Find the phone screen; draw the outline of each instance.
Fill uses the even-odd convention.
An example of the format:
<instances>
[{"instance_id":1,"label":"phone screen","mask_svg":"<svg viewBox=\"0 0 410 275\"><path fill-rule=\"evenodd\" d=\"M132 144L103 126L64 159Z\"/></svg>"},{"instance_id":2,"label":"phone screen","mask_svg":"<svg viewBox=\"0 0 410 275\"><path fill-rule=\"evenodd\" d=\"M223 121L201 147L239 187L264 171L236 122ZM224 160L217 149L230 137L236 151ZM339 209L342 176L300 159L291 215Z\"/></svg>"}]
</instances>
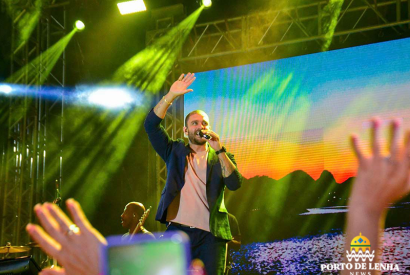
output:
<instances>
[{"instance_id":1,"label":"phone screen","mask_svg":"<svg viewBox=\"0 0 410 275\"><path fill-rule=\"evenodd\" d=\"M107 250L108 262L108 274L113 275L132 275L136 274L141 275L182 275L187 273L187 266L188 268L186 246L185 239L176 237L168 238L150 241L143 241L134 243L108 246Z\"/></svg>"}]
</instances>

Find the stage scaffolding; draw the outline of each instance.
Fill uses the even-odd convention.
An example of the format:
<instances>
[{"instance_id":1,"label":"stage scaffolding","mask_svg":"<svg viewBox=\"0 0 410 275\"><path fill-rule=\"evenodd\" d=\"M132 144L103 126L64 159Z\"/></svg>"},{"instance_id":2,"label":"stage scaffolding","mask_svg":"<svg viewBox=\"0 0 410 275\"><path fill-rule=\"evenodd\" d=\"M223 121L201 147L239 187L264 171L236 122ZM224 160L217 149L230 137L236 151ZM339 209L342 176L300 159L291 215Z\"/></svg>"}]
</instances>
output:
<instances>
[{"instance_id":1,"label":"stage scaffolding","mask_svg":"<svg viewBox=\"0 0 410 275\"><path fill-rule=\"evenodd\" d=\"M167 176L167 170L164 161L154 151L151 145L147 144L148 148L151 148L149 155L150 160L148 166L150 170L148 173L149 177L149 181L147 193L150 196L155 195L154 201L152 201L152 205L158 205ZM170 107L162 123L169 136L174 139L183 138L184 136L183 130L184 122L183 104L184 105L183 97L181 97L176 99ZM168 16L164 18L158 18L155 22L155 30L147 32L146 37L146 46L153 44L155 40L159 38L178 23L176 21L176 17L180 16L183 9L182 5L176 5L164 10ZM175 79L177 79L182 72L179 67L178 62L176 62L168 74L165 82L160 93L155 96L155 102L159 102L162 97L168 92ZM158 231L163 230L160 223L154 223ZM174 16L176 12L178 15Z\"/></svg>"},{"instance_id":2,"label":"stage scaffolding","mask_svg":"<svg viewBox=\"0 0 410 275\"><path fill-rule=\"evenodd\" d=\"M328 1L313 1L309 4L285 7L228 19L196 24L191 32L173 69L170 73L163 91L167 92L170 86L182 72L197 72L265 61L292 56L323 51L324 41L329 38L328 26L332 18L337 18L333 31L331 49L343 48L355 45L383 41L383 36L389 35L388 39L397 39L408 35L410 24L410 0L379 0L370 2L369 0L344 0L339 12L335 11L335 6L330 6ZM184 122L183 98L180 98L170 109L163 124L169 135L174 139L183 137L182 127ZM146 38L149 45L154 40L160 37L175 25L175 16L169 16L155 20L155 29L148 32ZM155 170L149 174L154 174L156 185L155 190L158 201L166 179L166 169L165 164L157 154L155 160ZM164 95L159 94L157 101ZM170 8L175 11L175 6Z\"/></svg>"},{"instance_id":3,"label":"stage scaffolding","mask_svg":"<svg viewBox=\"0 0 410 275\"><path fill-rule=\"evenodd\" d=\"M339 14L334 6L329 4L330 1L315 1L310 4L282 8L229 19L205 23L196 24L186 45L181 57L178 61L183 68L194 68L198 71L208 70L213 68L233 66L239 64L253 63L296 55L305 54L302 49L316 47L316 52L323 50L323 45L328 36L333 37L332 48L343 48L353 45L348 43L357 40L363 43L375 42L370 33L376 31L375 36L382 36L386 34L381 29L387 29L395 34L394 38L399 38L409 30L410 18L410 0L379 0L370 2L370 0L344 0ZM328 31L328 25L332 18L337 18L333 36ZM291 52L296 47L303 51ZM280 48L283 52L277 53Z\"/></svg>"},{"instance_id":4,"label":"stage scaffolding","mask_svg":"<svg viewBox=\"0 0 410 275\"><path fill-rule=\"evenodd\" d=\"M0 98L1 107L7 111L7 123L3 123L2 128L1 151L2 155L0 176L1 216L0 222L1 226L0 247L9 242L13 245L25 245L31 241L24 227L30 222L34 222L33 206L38 203L55 200L62 185L62 156L64 99L63 92L57 99L49 100L44 98L41 92L46 87L65 87L65 54L62 55L54 67L43 85L40 80L40 76L46 71L46 62L41 61L37 68L29 62L38 57L42 58L42 54L54 44L67 34L66 23L66 8L69 2L65 1L52 0L42 7L41 15L34 30L26 43L17 43L19 34L17 26L27 12L32 9L35 1L19 1L13 8L19 11L12 17L11 67L11 75L22 68L26 68L25 73L13 83L34 87L37 93L35 98L26 93L25 96ZM29 70L36 72L34 77L30 77Z\"/></svg>"}]
</instances>

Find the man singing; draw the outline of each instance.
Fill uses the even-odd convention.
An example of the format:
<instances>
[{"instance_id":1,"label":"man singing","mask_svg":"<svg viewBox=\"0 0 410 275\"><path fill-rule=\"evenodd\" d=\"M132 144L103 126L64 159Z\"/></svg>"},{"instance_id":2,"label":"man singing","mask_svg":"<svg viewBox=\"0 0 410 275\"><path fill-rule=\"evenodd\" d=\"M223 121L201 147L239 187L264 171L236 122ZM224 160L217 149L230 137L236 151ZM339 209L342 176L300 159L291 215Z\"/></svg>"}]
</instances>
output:
<instances>
[{"instance_id":1,"label":"man singing","mask_svg":"<svg viewBox=\"0 0 410 275\"><path fill-rule=\"evenodd\" d=\"M166 163L168 173L166 183L162 193L155 219L167 224L167 231L176 230L182 230L190 236L192 257L201 259L204 263L207 273L211 275L218 274L223 274L225 257L226 242L232 240L227 211L224 204L224 192L225 186L232 190L238 189L242 182L242 176L238 171L232 154L228 153L221 143L218 135L210 129L208 116L205 112L198 110L190 112L185 119L184 135L189 139L186 145L183 140L172 140L160 124L172 102L178 97L194 90L188 88L195 79L194 74L189 73L186 75L182 74L177 81L173 83L169 91L160 101L148 115L144 125L150 141L155 150Z\"/></svg>"}]
</instances>

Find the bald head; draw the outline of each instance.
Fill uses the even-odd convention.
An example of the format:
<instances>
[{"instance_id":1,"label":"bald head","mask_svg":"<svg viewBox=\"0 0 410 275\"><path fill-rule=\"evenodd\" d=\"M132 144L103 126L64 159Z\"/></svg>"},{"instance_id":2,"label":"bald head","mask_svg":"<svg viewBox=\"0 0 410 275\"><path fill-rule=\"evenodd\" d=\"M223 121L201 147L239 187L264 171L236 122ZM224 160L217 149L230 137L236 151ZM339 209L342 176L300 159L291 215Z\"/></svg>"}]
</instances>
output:
<instances>
[{"instance_id":1,"label":"bald head","mask_svg":"<svg viewBox=\"0 0 410 275\"><path fill-rule=\"evenodd\" d=\"M125 208L127 209L129 207L131 211L131 213L135 214L135 216L141 217L145 211L145 208L143 204L139 202L131 202L127 204Z\"/></svg>"},{"instance_id":2,"label":"bald head","mask_svg":"<svg viewBox=\"0 0 410 275\"><path fill-rule=\"evenodd\" d=\"M143 204L138 202L130 202L125 206L124 211L121 216L122 224L123 227L129 229L137 224L145 211L145 208Z\"/></svg>"}]
</instances>

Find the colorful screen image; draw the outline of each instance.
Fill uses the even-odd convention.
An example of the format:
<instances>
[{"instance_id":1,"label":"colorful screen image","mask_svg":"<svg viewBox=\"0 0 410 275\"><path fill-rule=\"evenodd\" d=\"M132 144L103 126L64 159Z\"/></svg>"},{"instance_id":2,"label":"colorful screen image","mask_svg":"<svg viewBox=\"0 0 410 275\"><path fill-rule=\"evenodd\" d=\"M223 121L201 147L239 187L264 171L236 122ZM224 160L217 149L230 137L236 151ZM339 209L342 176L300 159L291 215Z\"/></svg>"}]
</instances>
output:
<instances>
[{"instance_id":1,"label":"colorful screen image","mask_svg":"<svg viewBox=\"0 0 410 275\"><path fill-rule=\"evenodd\" d=\"M230 152L234 153L242 175L249 179L256 176L266 176L278 180L296 170L302 170L317 180L324 170L331 172L339 184L355 175L356 163L348 142L348 136L353 132L364 135L369 126L369 117L378 116L387 121L392 117L401 117L405 128L410 128L410 38L382 43L314 54L212 71L197 73L195 82L190 87L195 91L185 95L184 104L185 115L193 110L202 109L209 115L212 128L220 137Z\"/></svg>"}]
</instances>

